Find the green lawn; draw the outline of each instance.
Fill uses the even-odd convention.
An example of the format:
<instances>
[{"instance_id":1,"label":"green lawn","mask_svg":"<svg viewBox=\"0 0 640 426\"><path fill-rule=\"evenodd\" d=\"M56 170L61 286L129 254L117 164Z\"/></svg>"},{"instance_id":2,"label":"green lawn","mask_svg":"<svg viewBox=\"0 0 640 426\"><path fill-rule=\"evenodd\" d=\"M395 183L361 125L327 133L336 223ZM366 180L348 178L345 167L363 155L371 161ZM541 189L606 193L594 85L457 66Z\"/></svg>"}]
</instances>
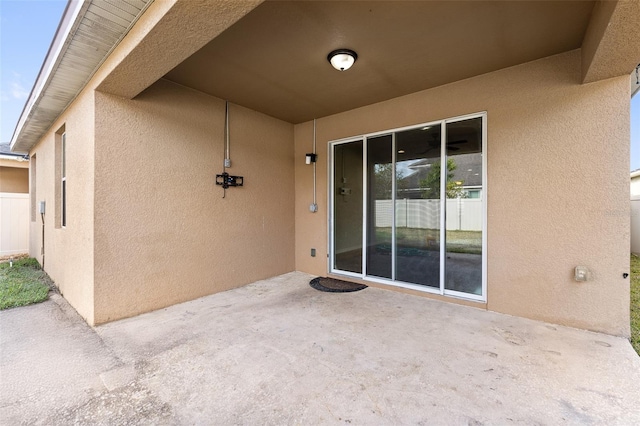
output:
<instances>
[{"instance_id":1,"label":"green lawn","mask_svg":"<svg viewBox=\"0 0 640 426\"><path fill-rule=\"evenodd\" d=\"M13 261L13 267L11 267L9 262L0 263L0 310L42 302L48 298L51 281L47 274L42 270L37 260L30 258L25 258Z\"/></svg>"},{"instance_id":2,"label":"green lawn","mask_svg":"<svg viewBox=\"0 0 640 426\"><path fill-rule=\"evenodd\" d=\"M398 246L409 248L421 248L429 250L439 250L439 245L440 231L433 229L412 228L396 227L396 236ZM462 231L446 230L447 252L478 254L482 252L482 231ZM380 227L375 229L376 237L379 243L391 242L391 236L392 232L391 228L384 228Z\"/></svg>"},{"instance_id":3,"label":"green lawn","mask_svg":"<svg viewBox=\"0 0 640 426\"><path fill-rule=\"evenodd\" d=\"M640 256L632 254L630 262L631 264L630 274L631 296L631 341L632 345L638 354L640 355Z\"/></svg>"}]
</instances>

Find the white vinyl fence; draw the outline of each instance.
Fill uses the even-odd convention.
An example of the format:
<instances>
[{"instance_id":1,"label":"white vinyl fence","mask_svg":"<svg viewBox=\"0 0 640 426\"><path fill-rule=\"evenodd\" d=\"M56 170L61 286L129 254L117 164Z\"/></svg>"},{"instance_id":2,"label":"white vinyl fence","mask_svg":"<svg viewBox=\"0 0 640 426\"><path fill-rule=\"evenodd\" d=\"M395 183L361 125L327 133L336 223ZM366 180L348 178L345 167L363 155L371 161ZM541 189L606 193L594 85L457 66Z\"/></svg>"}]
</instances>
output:
<instances>
[{"instance_id":1,"label":"white vinyl fence","mask_svg":"<svg viewBox=\"0 0 640 426\"><path fill-rule=\"evenodd\" d=\"M440 201L424 199L405 199L396 201L396 222L398 227L430 229L436 229L440 227ZM456 199L446 199L447 216L446 221L446 230L482 231L482 199L458 198ZM376 200L376 227L392 227L393 200Z\"/></svg>"},{"instance_id":2,"label":"white vinyl fence","mask_svg":"<svg viewBox=\"0 0 640 426\"><path fill-rule=\"evenodd\" d=\"M631 252L633 253L640 254L640 196L632 196L631 199Z\"/></svg>"},{"instance_id":3,"label":"white vinyl fence","mask_svg":"<svg viewBox=\"0 0 640 426\"><path fill-rule=\"evenodd\" d=\"M29 195L18 193L0 193L0 256L15 254L27 253L29 241Z\"/></svg>"}]
</instances>

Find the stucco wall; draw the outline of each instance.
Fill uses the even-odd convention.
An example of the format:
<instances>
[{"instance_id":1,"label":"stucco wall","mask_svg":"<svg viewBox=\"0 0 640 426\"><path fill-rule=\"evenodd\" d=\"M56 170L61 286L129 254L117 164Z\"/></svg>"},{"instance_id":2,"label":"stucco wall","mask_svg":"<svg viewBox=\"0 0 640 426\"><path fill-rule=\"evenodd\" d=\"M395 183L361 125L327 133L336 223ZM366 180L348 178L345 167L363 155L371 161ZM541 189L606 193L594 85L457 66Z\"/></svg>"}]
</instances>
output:
<instances>
[{"instance_id":1,"label":"stucco wall","mask_svg":"<svg viewBox=\"0 0 640 426\"><path fill-rule=\"evenodd\" d=\"M216 175L223 172L224 144L224 101L166 81L162 79L131 101L96 91L95 324L156 309L294 270L294 204L293 125L235 105L230 105L230 129L232 166L227 172L245 177L244 187L229 188L223 200L223 189L215 184Z\"/></svg>"},{"instance_id":2,"label":"stucco wall","mask_svg":"<svg viewBox=\"0 0 640 426\"><path fill-rule=\"evenodd\" d=\"M318 275L327 274L327 142L347 137L487 110L488 124L487 159L488 235L488 309L495 311L625 336L629 335L629 281L621 275L629 269L628 249L629 245L629 92L627 76L581 86L581 57L577 50L317 120L319 213L309 213L308 207L312 186L312 168L304 164L304 155L312 145L312 122L295 125L296 206L296 269ZM593 278L584 284L573 281L573 268L578 265L588 266ZM316 258L309 256L311 246L318 250Z\"/></svg>"},{"instance_id":3,"label":"stucco wall","mask_svg":"<svg viewBox=\"0 0 640 426\"><path fill-rule=\"evenodd\" d=\"M36 203L46 201L45 228L45 255L44 262L45 270L55 282L64 296L71 304L89 323L93 323L93 217L94 205L93 201L94 173L94 122L93 91L87 90L64 112L29 154L36 159L30 163L36 167L36 182L30 183ZM55 228L55 210L60 208L60 200L55 195L56 176L55 157L55 132L64 125L66 129L67 219L67 228ZM30 255L43 262L41 253L42 241L42 222L40 214L36 215L30 223Z\"/></svg>"},{"instance_id":4,"label":"stucco wall","mask_svg":"<svg viewBox=\"0 0 640 426\"><path fill-rule=\"evenodd\" d=\"M0 166L0 192L13 193L29 193L29 173L28 169L22 168L8 167Z\"/></svg>"}]
</instances>

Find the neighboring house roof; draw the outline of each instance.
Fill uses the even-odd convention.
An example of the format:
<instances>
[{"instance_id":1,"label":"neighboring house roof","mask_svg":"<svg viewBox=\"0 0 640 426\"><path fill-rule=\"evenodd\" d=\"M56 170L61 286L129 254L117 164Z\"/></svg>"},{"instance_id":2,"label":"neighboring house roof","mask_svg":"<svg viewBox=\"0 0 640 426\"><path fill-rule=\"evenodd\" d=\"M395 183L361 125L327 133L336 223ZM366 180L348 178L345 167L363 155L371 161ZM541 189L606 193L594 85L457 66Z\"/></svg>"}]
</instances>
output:
<instances>
[{"instance_id":1,"label":"neighboring house roof","mask_svg":"<svg viewBox=\"0 0 640 426\"><path fill-rule=\"evenodd\" d=\"M463 182L462 187L469 187L482 186L482 181L481 154L464 154L455 156L449 157L455 161L456 167L454 171L452 180L455 182ZM416 161L407 167L413 172L402 179L402 186L410 191L420 187L420 182L426 178L430 172L432 163L441 159L425 159Z\"/></svg>"},{"instance_id":2,"label":"neighboring house roof","mask_svg":"<svg viewBox=\"0 0 640 426\"><path fill-rule=\"evenodd\" d=\"M24 153L12 152L10 149L10 143L0 143L0 159L8 160L25 161L29 159L28 155Z\"/></svg>"},{"instance_id":3,"label":"neighboring house roof","mask_svg":"<svg viewBox=\"0 0 640 426\"><path fill-rule=\"evenodd\" d=\"M631 171L630 176L631 180L632 179L640 177L640 169L635 169L637 170Z\"/></svg>"},{"instance_id":4,"label":"neighboring house roof","mask_svg":"<svg viewBox=\"0 0 640 426\"><path fill-rule=\"evenodd\" d=\"M28 151L48 129L80 92L106 58L123 38L153 0L120 0L114 3L98 0L70 0L68 4L44 62L17 124L11 143L11 150L19 150Z\"/></svg>"}]
</instances>

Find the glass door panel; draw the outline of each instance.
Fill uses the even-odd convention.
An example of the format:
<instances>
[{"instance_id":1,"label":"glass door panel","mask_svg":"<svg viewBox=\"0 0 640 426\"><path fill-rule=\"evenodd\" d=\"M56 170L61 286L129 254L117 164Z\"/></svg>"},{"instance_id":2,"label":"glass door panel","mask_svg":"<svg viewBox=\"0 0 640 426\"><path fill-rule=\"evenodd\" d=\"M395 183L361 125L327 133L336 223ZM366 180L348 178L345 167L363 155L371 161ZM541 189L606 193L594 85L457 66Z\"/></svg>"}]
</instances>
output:
<instances>
[{"instance_id":1,"label":"glass door panel","mask_svg":"<svg viewBox=\"0 0 640 426\"><path fill-rule=\"evenodd\" d=\"M446 238L445 289L477 295L482 295L483 207L482 134L482 117L446 124L446 163L447 167L446 188Z\"/></svg>"},{"instance_id":2,"label":"glass door panel","mask_svg":"<svg viewBox=\"0 0 640 426\"><path fill-rule=\"evenodd\" d=\"M334 269L356 273L362 273L362 260L363 200L363 141L355 141L334 146L333 156L334 160L334 239Z\"/></svg>"},{"instance_id":3,"label":"glass door panel","mask_svg":"<svg viewBox=\"0 0 640 426\"><path fill-rule=\"evenodd\" d=\"M433 125L396 133L396 195L395 199L396 247L396 280L404 282L440 288L440 219L441 215L440 186L441 125Z\"/></svg>"},{"instance_id":4,"label":"glass door panel","mask_svg":"<svg viewBox=\"0 0 640 426\"><path fill-rule=\"evenodd\" d=\"M473 118L445 120L430 124L347 142L332 143L332 255L331 270L362 278L378 278L407 287L424 286L428 291L480 300L484 298L484 259L485 187L483 168L483 152L485 115L478 115Z\"/></svg>"},{"instance_id":5,"label":"glass door panel","mask_svg":"<svg viewBox=\"0 0 640 426\"><path fill-rule=\"evenodd\" d=\"M393 221L393 168L392 135L385 135L367 139L367 176L368 180L367 213L367 275L392 279L392 243Z\"/></svg>"}]
</instances>

